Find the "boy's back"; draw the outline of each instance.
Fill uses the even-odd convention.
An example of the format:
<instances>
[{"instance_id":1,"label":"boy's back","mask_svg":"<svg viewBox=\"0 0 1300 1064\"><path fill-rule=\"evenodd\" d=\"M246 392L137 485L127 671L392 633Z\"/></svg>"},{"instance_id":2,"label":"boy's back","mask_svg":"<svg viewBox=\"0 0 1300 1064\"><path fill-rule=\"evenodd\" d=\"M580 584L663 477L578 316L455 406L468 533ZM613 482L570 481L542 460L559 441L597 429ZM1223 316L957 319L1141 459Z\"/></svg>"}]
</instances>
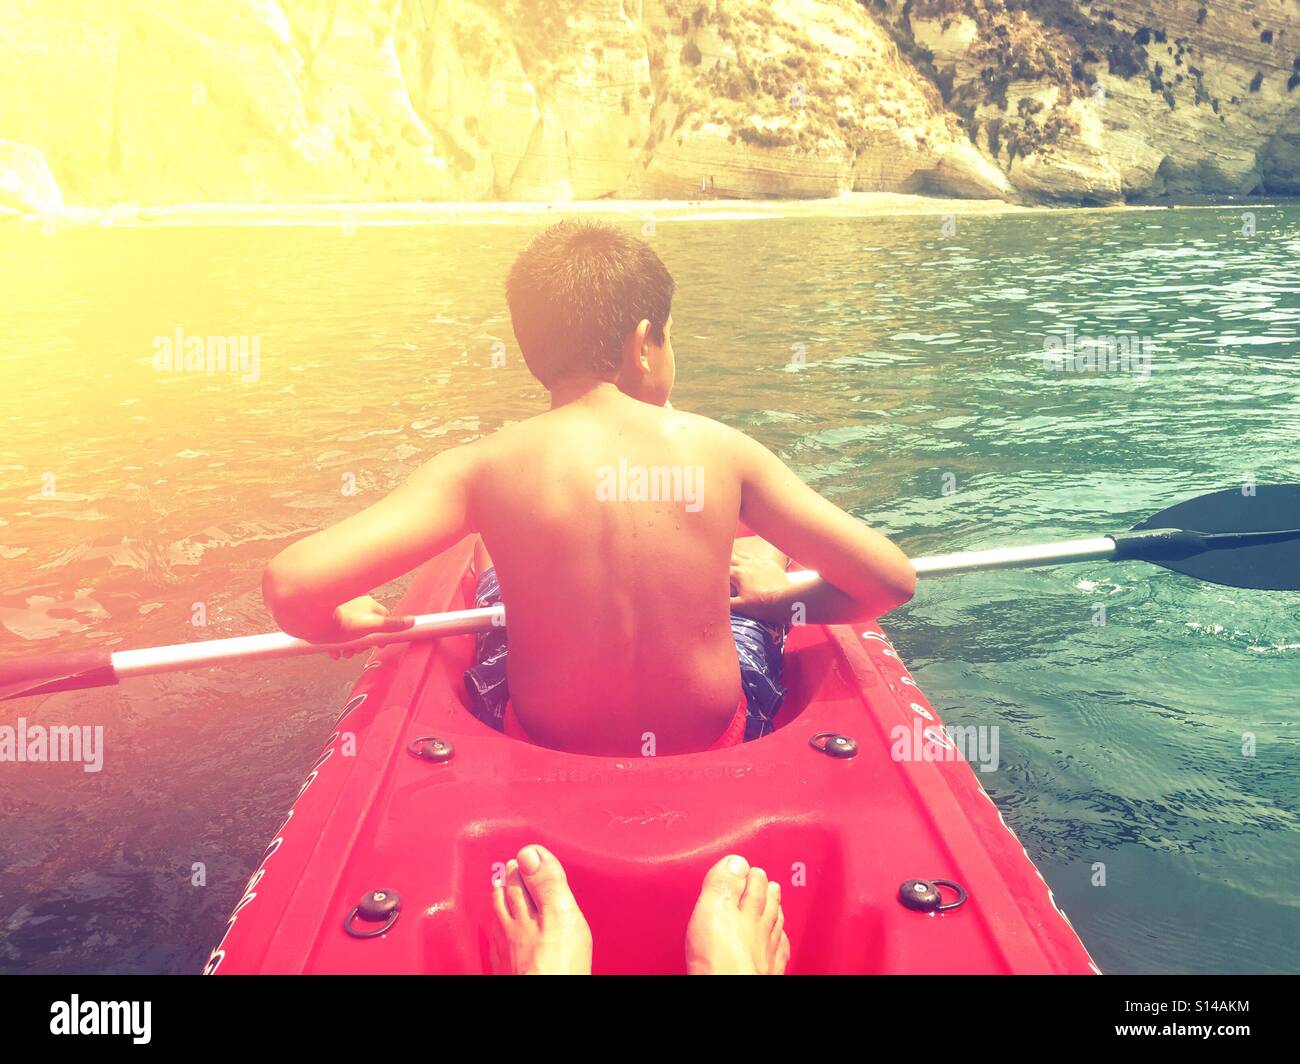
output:
<instances>
[{"instance_id":1,"label":"boy's back","mask_svg":"<svg viewBox=\"0 0 1300 1064\"><path fill-rule=\"evenodd\" d=\"M740 507L741 485L722 443L722 428L702 418L638 402L607 384L560 408L501 431L474 446L479 474L470 488L469 511L496 565L508 612L509 688L520 724L540 743L582 752L637 753L650 733L658 753L703 749L719 737L735 714L742 690L730 625L728 565Z\"/></svg>"}]
</instances>

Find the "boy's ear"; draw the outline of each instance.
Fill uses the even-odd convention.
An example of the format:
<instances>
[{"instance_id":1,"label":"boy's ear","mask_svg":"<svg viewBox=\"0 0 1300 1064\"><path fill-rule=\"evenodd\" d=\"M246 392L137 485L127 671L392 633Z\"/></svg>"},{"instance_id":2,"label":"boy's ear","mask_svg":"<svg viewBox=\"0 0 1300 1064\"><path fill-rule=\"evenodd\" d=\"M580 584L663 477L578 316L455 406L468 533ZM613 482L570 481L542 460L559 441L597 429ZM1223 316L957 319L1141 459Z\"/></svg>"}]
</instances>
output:
<instances>
[{"instance_id":1,"label":"boy's ear","mask_svg":"<svg viewBox=\"0 0 1300 1064\"><path fill-rule=\"evenodd\" d=\"M643 374L648 373L651 369L648 355L645 350L650 324L648 320L642 319L634 330L629 333L624 345L624 365L626 369Z\"/></svg>"}]
</instances>

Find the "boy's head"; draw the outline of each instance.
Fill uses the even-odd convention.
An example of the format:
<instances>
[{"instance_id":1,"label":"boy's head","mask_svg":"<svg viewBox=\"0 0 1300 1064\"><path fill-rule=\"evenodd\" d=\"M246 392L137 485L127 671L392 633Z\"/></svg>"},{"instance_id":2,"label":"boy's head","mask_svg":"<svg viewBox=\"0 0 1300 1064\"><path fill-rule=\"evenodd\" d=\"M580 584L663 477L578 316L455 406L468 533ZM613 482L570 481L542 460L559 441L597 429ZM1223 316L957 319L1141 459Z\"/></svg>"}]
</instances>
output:
<instances>
[{"instance_id":1,"label":"boy's head","mask_svg":"<svg viewBox=\"0 0 1300 1064\"><path fill-rule=\"evenodd\" d=\"M675 369L668 333L675 283L660 259L648 245L608 224L565 221L545 229L516 259L507 278L506 293L515 334L529 370L550 390L568 378L600 378L615 381L631 396L662 404L671 390Z\"/></svg>"}]
</instances>

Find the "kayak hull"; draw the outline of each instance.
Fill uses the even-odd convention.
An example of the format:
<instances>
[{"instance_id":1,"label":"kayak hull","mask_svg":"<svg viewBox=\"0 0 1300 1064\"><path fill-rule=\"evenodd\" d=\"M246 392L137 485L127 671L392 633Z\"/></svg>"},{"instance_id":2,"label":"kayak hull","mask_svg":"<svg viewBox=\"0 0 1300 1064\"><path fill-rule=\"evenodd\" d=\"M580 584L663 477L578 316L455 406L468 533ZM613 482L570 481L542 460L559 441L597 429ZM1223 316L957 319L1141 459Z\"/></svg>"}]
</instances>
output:
<instances>
[{"instance_id":1,"label":"kayak hull","mask_svg":"<svg viewBox=\"0 0 1300 1064\"><path fill-rule=\"evenodd\" d=\"M211 973L484 973L492 971L490 889L507 861L526 843L540 843L559 856L594 934L596 973L681 973L684 930L705 870L725 853L741 853L782 885L792 973L1086 973L1098 971L1041 876L966 762L955 756L941 722L878 626L796 626L788 639L785 665L786 701L772 735L735 748L669 757L595 757L544 749L504 736L473 718L466 706L462 675L473 651L471 636L393 645L374 652L287 817L257 867L204 971ZM422 567L406 592L402 613L466 608L472 595L469 538ZM899 903L900 884L917 880L950 880L966 889L969 900L951 912L919 912ZM834 758L809 742L825 732L856 742L856 757ZM377 891L397 912L372 922L357 904ZM897 759L903 735L924 738L917 757Z\"/></svg>"}]
</instances>

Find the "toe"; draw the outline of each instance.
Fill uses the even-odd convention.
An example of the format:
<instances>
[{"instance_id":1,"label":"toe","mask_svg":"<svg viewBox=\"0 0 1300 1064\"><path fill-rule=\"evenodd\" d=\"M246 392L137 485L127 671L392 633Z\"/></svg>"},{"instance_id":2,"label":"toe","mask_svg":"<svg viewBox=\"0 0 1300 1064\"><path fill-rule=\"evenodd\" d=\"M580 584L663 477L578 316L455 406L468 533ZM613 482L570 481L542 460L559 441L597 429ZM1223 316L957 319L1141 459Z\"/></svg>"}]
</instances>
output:
<instances>
[{"instance_id":1,"label":"toe","mask_svg":"<svg viewBox=\"0 0 1300 1064\"><path fill-rule=\"evenodd\" d=\"M765 900L759 921L762 932L768 934L774 926L780 911L781 888L779 884L769 881L767 884Z\"/></svg>"},{"instance_id":2,"label":"toe","mask_svg":"<svg viewBox=\"0 0 1300 1064\"><path fill-rule=\"evenodd\" d=\"M758 868L751 868L746 879L746 883L740 902L740 907L743 912L755 919L760 918L764 910L768 893L768 880L764 869Z\"/></svg>"},{"instance_id":3,"label":"toe","mask_svg":"<svg viewBox=\"0 0 1300 1064\"><path fill-rule=\"evenodd\" d=\"M517 865L523 882L535 906L544 919L549 914L560 915L575 912L577 907L563 868L557 858L542 846L533 844L525 847L519 852Z\"/></svg>"},{"instance_id":4,"label":"toe","mask_svg":"<svg viewBox=\"0 0 1300 1064\"><path fill-rule=\"evenodd\" d=\"M790 956L790 945L788 937L783 932L776 954L774 963L773 974L784 974L788 964Z\"/></svg>"},{"instance_id":5,"label":"toe","mask_svg":"<svg viewBox=\"0 0 1300 1064\"><path fill-rule=\"evenodd\" d=\"M778 907L774 921L768 934L769 941L774 950L783 934L784 928L784 913L782 909Z\"/></svg>"},{"instance_id":6,"label":"toe","mask_svg":"<svg viewBox=\"0 0 1300 1064\"><path fill-rule=\"evenodd\" d=\"M504 927L510 923L512 918L506 899L506 893L503 885L494 885L491 892L491 904L498 923Z\"/></svg>"},{"instance_id":7,"label":"toe","mask_svg":"<svg viewBox=\"0 0 1300 1064\"><path fill-rule=\"evenodd\" d=\"M506 870L505 894L508 910L512 918L516 920L525 920L535 912L520 873L518 862L512 859L507 863Z\"/></svg>"},{"instance_id":8,"label":"toe","mask_svg":"<svg viewBox=\"0 0 1300 1064\"><path fill-rule=\"evenodd\" d=\"M766 942L766 954L769 962L769 966L772 970L776 970L778 966L777 962L780 953L782 940L787 940L784 931L784 912L778 909L776 919L768 935Z\"/></svg>"},{"instance_id":9,"label":"toe","mask_svg":"<svg viewBox=\"0 0 1300 1064\"><path fill-rule=\"evenodd\" d=\"M750 870L746 859L738 855L729 855L718 862L706 873L701 892L701 898L710 897L718 901L738 905L746 884L748 874Z\"/></svg>"}]
</instances>

